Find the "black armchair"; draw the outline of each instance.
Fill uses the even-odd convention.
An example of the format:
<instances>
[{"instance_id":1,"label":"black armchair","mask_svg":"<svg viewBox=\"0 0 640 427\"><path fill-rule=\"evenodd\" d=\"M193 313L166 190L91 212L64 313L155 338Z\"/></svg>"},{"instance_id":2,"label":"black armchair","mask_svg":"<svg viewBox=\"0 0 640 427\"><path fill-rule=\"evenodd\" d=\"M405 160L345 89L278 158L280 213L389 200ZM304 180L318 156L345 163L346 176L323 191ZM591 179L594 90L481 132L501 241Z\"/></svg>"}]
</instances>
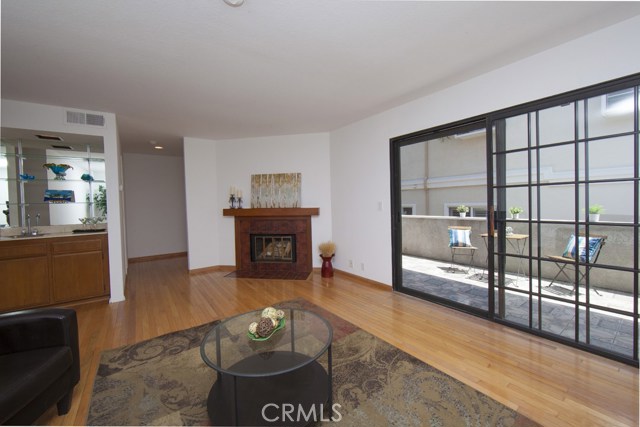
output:
<instances>
[{"instance_id":1,"label":"black armchair","mask_svg":"<svg viewBox=\"0 0 640 427\"><path fill-rule=\"evenodd\" d=\"M0 314L0 424L21 425L31 424L35 421L54 404L57 404L58 414L63 415L69 411L74 387L79 381L80 371L77 318L74 309L46 308Z\"/></svg>"}]
</instances>

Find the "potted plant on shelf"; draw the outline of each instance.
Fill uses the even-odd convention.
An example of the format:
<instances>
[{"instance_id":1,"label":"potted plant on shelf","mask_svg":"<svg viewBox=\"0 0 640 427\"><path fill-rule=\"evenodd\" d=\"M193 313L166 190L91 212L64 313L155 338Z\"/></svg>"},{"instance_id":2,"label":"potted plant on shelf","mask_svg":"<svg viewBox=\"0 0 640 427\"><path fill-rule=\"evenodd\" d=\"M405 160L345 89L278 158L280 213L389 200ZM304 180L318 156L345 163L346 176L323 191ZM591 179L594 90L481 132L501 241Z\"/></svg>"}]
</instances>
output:
<instances>
[{"instance_id":1,"label":"potted plant on shelf","mask_svg":"<svg viewBox=\"0 0 640 427\"><path fill-rule=\"evenodd\" d=\"M322 242L319 246L320 254L323 261L321 269L321 277L327 278L329 277L333 277L333 269L331 261L335 253L336 245L332 241Z\"/></svg>"},{"instance_id":2,"label":"potted plant on shelf","mask_svg":"<svg viewBox=\"0 0 640 427\"><path fill-rule=\"evenodd\" d=\"M589 206L589 221L592 222L598 222L600 218L600 214L604 211L604 207L598 204L594 204Z\"/></svg>"},{"instance_id":3,"label":"potted plant on shelf","mask_svg":"<svg viewBox=\"0 0 640 427\"><path fill-rule=\"evenodd\" d=\"M520 207L516 206L514 206L509 208L509 212L511 213L513 219L519 219L519 217L520 213L524 212L524 209Z\"/></svg>"},{"instance_id":4,"label":"potted plant on shelf","mask_svg":"<svg viewBox=\"0 0 640 427\"><path fill-rule=\"evenodd\" d=\"M464 205L458 205L455 210L458 212L459 216L463 218L467 216L466 215L469 211L469 207L468 207Z\"/></svg>"},{"instance_id":5,"label":"potted plant on shelf","mask_svg":"<svg viewBox=\"0 0 640 427\"><path fill-rule=\"evenodd\" d=\"M93 202L96 209L101 212L105 219L107 215L107 198L106 189L103 185L99 185L98 189L93 195ZM87 204L91 202L89 194L87 192L86 197Z\"/></svg>"}]
</instances>

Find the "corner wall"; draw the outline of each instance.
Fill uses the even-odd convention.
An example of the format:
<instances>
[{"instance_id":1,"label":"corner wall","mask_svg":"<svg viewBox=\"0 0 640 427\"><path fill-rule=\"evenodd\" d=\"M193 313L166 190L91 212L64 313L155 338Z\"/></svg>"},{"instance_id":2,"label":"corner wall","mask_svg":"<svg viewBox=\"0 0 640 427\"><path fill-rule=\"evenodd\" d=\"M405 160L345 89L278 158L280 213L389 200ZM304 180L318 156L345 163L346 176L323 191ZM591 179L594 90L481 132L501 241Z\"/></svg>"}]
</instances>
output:
<instances>
[{"instance_id":1,"label":"corner wall","mask_svg":"<svg viewBox=\"0 0 640 427\"><path fill-rule=\"evenodd\" d=\"M250 207L250 180L252 174L302 172L302 207L320 207L320 215L312 218L313 263L316 268L321 265L317 247L319 243L331 239L331 214L329 133L290 135L215 141L192 138L184 138L185 174L189 260L189 270L221 265L235 265L235 249L234 218L222 216L222 210L228 207L229 188L233 186L243 191L246 208Z\"/></svg>"},{"instance_id":2,"label":"corner wall","mask_svg":"<svg viewBox=\"0 0 640 427\"><path fill-rule=\"evenodd\" d=\"M333 236L339 248L334 263L335 268L391 285L392 277L389 140L394 137L467 118L613 79L640 72L640 56L635 54L640 36L640 16L593 33L427 96L331 132L331 189L333 212ZM349 260L353 260L353 267L349 267ZM378 209L382 201L382 211Z\"/></svg>"}]
</instances>

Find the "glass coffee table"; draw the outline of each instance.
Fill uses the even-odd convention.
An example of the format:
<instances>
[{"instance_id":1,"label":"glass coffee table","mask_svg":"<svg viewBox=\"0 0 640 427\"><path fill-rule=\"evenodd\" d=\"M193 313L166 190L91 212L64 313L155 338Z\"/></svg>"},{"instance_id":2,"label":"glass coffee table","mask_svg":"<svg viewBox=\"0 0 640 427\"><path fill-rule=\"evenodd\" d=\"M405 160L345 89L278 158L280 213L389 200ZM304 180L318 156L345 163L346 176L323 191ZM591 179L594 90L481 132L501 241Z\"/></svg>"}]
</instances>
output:
<instances>
[{"instance_id":1,"label":"glass coffee table","mask_svg":"<svg viewBox=\"0 0 640 427\"><path fill-rule=\"evenodd\" d=\"M214 425L303 425L326 418L323 414L324 409L332 413L332 361L331 346L333 331L329 322L313 312L294 308L283 308L285 315L285 326L273 334L268 340L254 341L247 335L249 323L259 321L262 310L246 313L229 318L216 325L207 333L201 345L201 356L206 364L217 371L217 378L211 389L207 402L208 414ZM327 354L327 370L317 360L326 352Z\"/></svg>"}]
</instances>

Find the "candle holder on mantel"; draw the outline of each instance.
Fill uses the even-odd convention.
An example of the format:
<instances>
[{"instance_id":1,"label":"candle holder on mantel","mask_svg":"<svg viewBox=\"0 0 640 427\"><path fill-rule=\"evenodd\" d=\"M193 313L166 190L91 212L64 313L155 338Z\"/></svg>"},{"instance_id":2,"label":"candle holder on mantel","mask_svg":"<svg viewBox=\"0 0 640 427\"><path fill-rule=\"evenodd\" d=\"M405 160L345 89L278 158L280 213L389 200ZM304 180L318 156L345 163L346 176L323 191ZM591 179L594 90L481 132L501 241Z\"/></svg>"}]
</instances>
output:
<instances>
[{"instance_id":1,"label":"candle holder on mantel","mask_svg":"<svg viewBox=\"0 0 640 427\"><path fill-rule=\"evenodd\" d=\"M229 206L231 209L235 209L236 207L236 199L234 195L232 194L231 193L229 200Z\"/></svg>"},{"instance_id":2,"label":"candle holder on mantel","mask_svg":"<svg viewBox=\"0 0 640 427\"><path fill-rule=\"evenodd\" d=\"M237 207L238 209L242 209L243 207L243 201L242 197L239 196L237 199Z\"/></svg>"}]
</instances>

